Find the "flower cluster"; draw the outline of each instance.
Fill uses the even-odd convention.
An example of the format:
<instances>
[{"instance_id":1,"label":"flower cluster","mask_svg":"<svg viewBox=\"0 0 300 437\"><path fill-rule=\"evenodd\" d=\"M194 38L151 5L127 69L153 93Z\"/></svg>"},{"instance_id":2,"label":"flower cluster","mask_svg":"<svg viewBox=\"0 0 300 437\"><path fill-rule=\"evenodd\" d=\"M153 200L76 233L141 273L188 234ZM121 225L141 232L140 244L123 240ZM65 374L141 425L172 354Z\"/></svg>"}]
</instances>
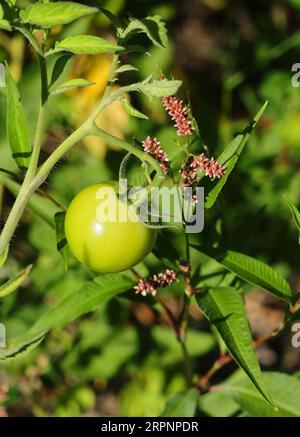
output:
<instances>
[{"instance_id":1,"label":"flower cluster","mask_svg":"<svg viewBox=\"0 0 300 437\"><path fill-rule=\"evenodd\" d=\"M162 102L166 110L174 122L174 126L177 130L177 136L189 136L193 134L194 130L191 120L188 117L188 107L184 106L183 101L174 96L169 97L163 97Z\"/></svg>"},{"instance_id":2,"label":"flower cluster","mask_svg":"<svg viewBox=\"0 0 300 437\"><path fill-rule=\"evenodd\" d=\"M153 275L150 279L140 279L138 284L134 287L136 294L142 294L140 295L145 296L148 294L155 296L158 288L164 288L173 284L177 279L177 273L171 269L167 269L164 273L158 273L157 275Z\"/></svg>"},{"instance_id":3,"label":"flower cluster","mask_svg":"<svg viewBox=\"0 0 300 437\"><path fill-rule=\"evenodd\" d=\"M197 169L204 173L211 178L220 178L224 175L225 171L225 167L219 164L218 160L211 158L206 157L204 153L203 153L198 156L190 156L183 166L181 170L181 175L183 179L183 187L193 186L195 184L197 177Z\"/></svg>"},{"instance_id":4,"label":"flower cluster","mask_svg":"<svg viewBox=\"0 0 300 437\"><path fill-rule=\"evenodd\" d=\"M148 154L158 162L163 172L166 174L168 171L170 164L169 160L166 153L163 151L158 140L156 138L152 139L149 135L142 143L144 151Z\"/></svg>"},{"instance_id":5,"label":"flower cluster","mask_svg":"<svg viewBox=\"0 0 300 437\"><path fill-rule=\"evenodd\" d=\"M197 171L199 170L204 173L211 178L220 178L224 175L225 171L225 167L219 164L218 160L211 158L206 157L204 153L197 156L190 156L187 160L183 165L180 172L182 179L182 187L186 188L190 187L194 189L197 184ZM197 199L196 195L192 194L190 200L192 203L196 203Z\"/></svg>"}]
</instances>

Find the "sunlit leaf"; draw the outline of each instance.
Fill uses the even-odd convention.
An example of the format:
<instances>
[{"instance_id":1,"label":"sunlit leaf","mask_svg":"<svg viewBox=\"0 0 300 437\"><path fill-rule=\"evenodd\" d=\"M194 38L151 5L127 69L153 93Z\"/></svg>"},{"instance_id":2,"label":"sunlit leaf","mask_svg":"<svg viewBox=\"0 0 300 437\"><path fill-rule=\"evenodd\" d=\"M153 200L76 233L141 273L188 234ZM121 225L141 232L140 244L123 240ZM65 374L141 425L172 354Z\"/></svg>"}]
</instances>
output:
<instances>
[{"instance_id":1,"label":"sunlit leaf","mask_svg":"<svg viewBox=\"0 0 300 437\"><path fill-rule=\"evenodd\" d=\"M200 292L196 296L197 303L207 318L215 327L218 331L232 356L239 366L243 369L264 399L272 406L274 405L264 381L257 357L253 349L252 343L252 339L244 303L240 292L232 287L216 287Z\"/></svg>"},{"instance_id":2,"label":"sunlit leaf","mask_svg":"<svg viewBox=\"0 0 300 437\"><path fill-rule=\"evenodd\" d=\"M7 126L7 136L13 156L18 166L23 169L28 167L32 149L26 124L23 107L18 89L7 65L6 67L6 75L7 97L7 116L6 120Z\"/></svg>"},{"instance_id":3,"label":"sunlit leaf","mask_svg":"<svg viewBox=\"0 0 300 437\"><path fill-rule=\"evenodd\" d=\"M88 6L73 2L57 2L51 3L36 3L28 6L25 10L21 10L20 15L23 22L38 26L47 27L55 26L69 23L76 19L98 12L97 8Z\"/></svg>"}]
</instances>

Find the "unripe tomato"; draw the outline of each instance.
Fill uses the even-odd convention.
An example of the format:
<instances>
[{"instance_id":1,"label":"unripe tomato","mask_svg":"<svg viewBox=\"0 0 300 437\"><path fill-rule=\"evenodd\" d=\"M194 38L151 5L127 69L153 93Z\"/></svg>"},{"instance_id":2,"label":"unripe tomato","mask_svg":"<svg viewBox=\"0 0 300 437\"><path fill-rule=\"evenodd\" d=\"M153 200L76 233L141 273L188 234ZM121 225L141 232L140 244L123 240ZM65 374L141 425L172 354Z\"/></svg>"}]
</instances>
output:
<instances>
[{"instance_id":1,"label":"unripe tomato","mask_svg":"<svg viewBox=\"0 0 300 437\"><path fill-rule=\"evenodd\" d=\"M145 256L151 251L156 239L156 230L148 227L140 221L134 209L119 199L115 190L116 182L108 182L89 186L77 194L68 207L65 219L65 232L67 241L72 252L78 261L95 271L103 273L120 272L132 267L142 261Z\"/></svg>"}]
</instances>

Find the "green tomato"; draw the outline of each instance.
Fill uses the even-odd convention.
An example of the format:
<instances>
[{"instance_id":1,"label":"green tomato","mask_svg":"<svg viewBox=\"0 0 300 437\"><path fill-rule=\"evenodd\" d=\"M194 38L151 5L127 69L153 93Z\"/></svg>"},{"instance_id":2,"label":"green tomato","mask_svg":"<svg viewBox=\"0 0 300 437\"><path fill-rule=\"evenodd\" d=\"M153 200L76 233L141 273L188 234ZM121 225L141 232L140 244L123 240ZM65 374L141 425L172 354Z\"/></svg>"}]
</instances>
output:
<instances>
[{"instance_id":1,"label":"green tomato","mask_svg":"<svg viewBox=\"0 0 300 437\"><path fill-rule=\"evenodd\" d=\"M67 241L72 252L78 261L95 271L103 273L118 272L131 268L140 262L152 249L156 239L157 232L140 221L134 208L125 203L118 198L116 190L116 182L108 182L89 186L77 194L68 207L65 219L65 232Z\"/></svg>"}]
</instances>

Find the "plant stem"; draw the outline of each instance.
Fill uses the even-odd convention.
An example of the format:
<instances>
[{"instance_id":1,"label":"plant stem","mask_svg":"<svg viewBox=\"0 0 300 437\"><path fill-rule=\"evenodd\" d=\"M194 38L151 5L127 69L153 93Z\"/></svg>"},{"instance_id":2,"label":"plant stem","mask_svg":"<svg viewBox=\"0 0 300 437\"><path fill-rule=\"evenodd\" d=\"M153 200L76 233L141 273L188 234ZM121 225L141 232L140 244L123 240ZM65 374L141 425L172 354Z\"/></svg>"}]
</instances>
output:
<instances>
[{"instance_id":1,"label":"plant stem","mask_svg":"<svg viewBox=\"0 0 300 437\"><path fill-rule=\"evenodd\" d=\"M206 390L208 385L211 379L215 374L217 372L222 368L228 363L233 361L233 357L228 354L222 354L213 364L209 370L204 375L200 377L197 385L200 390ZM256 348L266 342L270 339L277 335L281 332L285 325L284 320L279 326L279 327L267 334L266 334L259 338L253 341L253 348Z\"/></svg>"},{"instance_id":2,"label":"plant stem","mask_svg":"<svg viewBox=\"0 0 300 437\"><path fill-rule=\"evenodd\" d=\"M186 379L188 387L191 387L193 384L193 369L191 360L189 354L187 350L186 343L185 341L179 341L181 348L183 356L184 363L186 372Z\"/></svg>"},{"instance_id":3,"label":"plant stem","mask_svg":"<svg viewBox=\"0 0 300 437\"><path fill-rule=\"evenodd\" d=\"M112 135L104 131L95 125L90 131L90 135L94 135L99 137L110 143L120 147L125 150L134 155L142 161L146 161L150 164L152 168L154 168L159 175L162 175L162 171L158 163L151 156L147 154L142 150L131 144Z\"/></svg>"}]
</instances>

